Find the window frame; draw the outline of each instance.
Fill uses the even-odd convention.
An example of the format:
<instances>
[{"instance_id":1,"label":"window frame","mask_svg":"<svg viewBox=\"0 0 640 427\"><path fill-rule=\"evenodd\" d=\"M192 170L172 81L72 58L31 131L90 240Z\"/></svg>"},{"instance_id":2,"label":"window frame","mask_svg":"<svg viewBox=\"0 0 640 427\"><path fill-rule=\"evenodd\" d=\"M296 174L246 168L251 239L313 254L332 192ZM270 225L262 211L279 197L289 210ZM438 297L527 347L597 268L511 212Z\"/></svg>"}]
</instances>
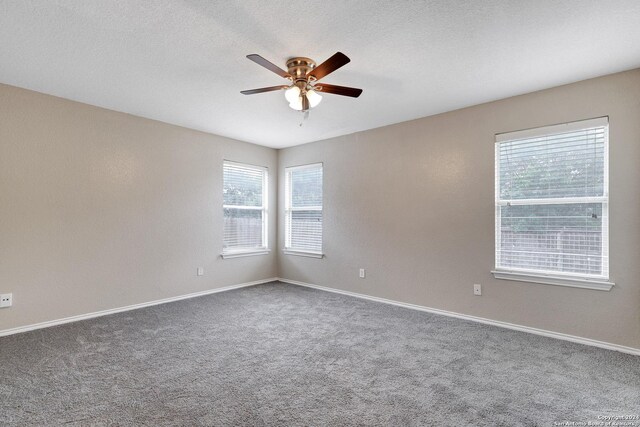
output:
<instances>
[{"instance_id":1,"label":"window frame","mask_svg":"<svg viewBox=\"0 0 640 427\"><path fill-rule=\"evenodd\" d=\"M227 160L223 160L223 177L222 181L223 187L223 247L221 255L223 259L260 255L265 255L270 253L268 241L268 219L269 215L268 208L268 194L269 178L268 167L250 164ZM224 244L224 209L235 209L260 211L262 218L262 232L261 241L262 245L259 247L237 247L227 248ZM225 184L224 177L224 170L227 165L234 167L258 171L262 174L262 206L228 205L224 203L224 188Z\"/></svg>"},{"instance_id":2,"label":"window frame","mask_svg":"<svg viewBox=\"0 0 640 427\"><path fill-rule=\"evenodd\" d=\"M495 134L495 198L494 202L495 216L495 230L494 269L491 271L496 279L502 279L545 284L609 291L616 284L610 281L609 260L609 206L610 202L609 191L609 121L607 116L598 118L578 121L511 132ZM592 275L567 272L557 272L549 270L538 270L531 268L508 268L500 267L501 218L500 211L500 206L512 205L531 206L549 204L563 204L565 203L600 203L602 207L602 236L601 241L604 267L602 275ZM595 197L539 198L533 199L518 199L509 200L500 198L500 143L521 139L532 138L588 129L594 127L604 127L603 174L603 195Z\"/></svg>"},{"instance_id":3,"label":"window frame","mask_svg":"<svg viewBox=\"0 0 640 427\"><path fill-rule=\"evenodd\" d=\"M319 211L324 220L324 168L323 162L318 162L309 164L295 166L285 167L285 231L285 235L283 253L288 255L292 255L316 258L324 258L324 221L322 225L322 234L320 251L313 251L291 247L291 229L292 221L291 216L294 211ZM293 194L292 187L292 177L291 172L298 170L310 169L319 167L322 171L322 198L323 202L322 206L317 206L291 207Z\"/></svg>"}]
</instances>

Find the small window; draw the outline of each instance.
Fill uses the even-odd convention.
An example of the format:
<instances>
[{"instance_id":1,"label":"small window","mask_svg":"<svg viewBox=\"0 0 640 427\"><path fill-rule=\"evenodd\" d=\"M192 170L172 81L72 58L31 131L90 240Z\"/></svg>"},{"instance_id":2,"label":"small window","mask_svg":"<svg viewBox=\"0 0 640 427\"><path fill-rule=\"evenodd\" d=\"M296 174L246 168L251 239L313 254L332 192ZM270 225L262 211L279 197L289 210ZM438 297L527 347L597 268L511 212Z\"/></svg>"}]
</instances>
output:
<instances>
[{"instance_id":1,"label":"small window","mask_svg":"<svg viewBox=\"0 0 640 427\"><path fill-rule=\"evenodd\" d=\"M267 253L267 199L267 168L225 161L223 165L223 207L224 215L223 258Z\"/></svg>"},{"instance_id":2,"label":"small window","mask_svg":"<svg viewBox=\"0 0 640 427\"><path fill-rule=\"evenodd\" d=\"M495 155L496 165L496 190L495 194L496 232L495 277L500 278L610 290L609 276L608 237L608 118L596 119L497 135Z\"/></svg>"},{"instance_id":3,"label":"small window","mask_svg":"<svg viewBox=\"0 0 640 427\"><path fill-rule=\"evenodd\" d=\"M285 175L285 253L319 257L322 257L322 232L323 208L322 204L323 168L322 164L312 164L303 166L285 168Z\"/></svg>"}]
</instances>

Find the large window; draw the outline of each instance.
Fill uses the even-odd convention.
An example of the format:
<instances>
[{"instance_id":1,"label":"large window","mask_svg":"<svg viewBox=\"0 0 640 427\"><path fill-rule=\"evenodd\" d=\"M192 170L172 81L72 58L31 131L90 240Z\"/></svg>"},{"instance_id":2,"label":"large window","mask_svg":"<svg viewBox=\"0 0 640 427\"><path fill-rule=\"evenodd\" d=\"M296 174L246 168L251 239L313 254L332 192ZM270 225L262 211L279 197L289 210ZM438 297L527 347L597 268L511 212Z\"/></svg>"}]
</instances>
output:
<instances>
[{"instance_id":1,"label":"large window","mask_svg":"<svg viewBox=\"0 0 640 427\"><path fill-rule=\"evenodd\" d=\"M321 163L302 166L285 168L285 253L322 257L322 219L323 215L322 208L322 194L323 168Z\"/></svg>"},{"instance_id":2,"label":"large window","mask_svg":"<svg viewBox=\"0 0 640 427\"><path fill-rule=\"evenodd\" d=\"M223 204L224 216L223 257L229 257L267 253L267 178L267 168L225 161L223 165Z\"/></svg>"},{"instance_id":3,"label":"large window","mask_svg":"<svg viewBox=\"0 0 640 427\"><path fill-rule=\"evenodd\" d=\"M501 278L602 289L610 289L608 247L608 118L602 118L542 128L496 135L496 192L495 197L496 233L495 276Z\"/></svg>"}]
</instances>

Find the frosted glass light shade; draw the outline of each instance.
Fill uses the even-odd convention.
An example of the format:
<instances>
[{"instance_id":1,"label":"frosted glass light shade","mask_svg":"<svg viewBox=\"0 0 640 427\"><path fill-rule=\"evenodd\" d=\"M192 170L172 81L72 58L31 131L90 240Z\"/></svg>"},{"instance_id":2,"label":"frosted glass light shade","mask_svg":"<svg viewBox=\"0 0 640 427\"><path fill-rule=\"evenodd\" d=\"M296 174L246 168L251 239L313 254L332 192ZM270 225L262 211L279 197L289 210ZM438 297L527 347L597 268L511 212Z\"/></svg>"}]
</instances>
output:
<instances>
[{"instance_id":1,"label":"frosted glass light shade","mask_svg":"<svg viewBox=\"0 0 640 427\"><path fill-rule=\"evenodd\" d=\"M290 107L295 110L301 111L303 107L302 102L302 97L299 96L291 102L289 104Z\"/></svg>"},{"instance_id":2,"label":"frosted glass light shade","mask_svg":"<svg viewBox=\"0 0 640 427\"><path fill-rule=\"evenodd\" d=\"M286 90L285 93L285 97L290 104L296 102L300 97L300 88L296 86L292 86Z\"/></svg>"},{"instance_id":3,"label":"frosted glass light shade","mask_svg":"<svg viewBox=\"0 0 640 427\"><path fill-rule=\"evenodd\" d=\"M307 91L306 95L308 99L310 108L314 108L315 107L321 102L322 98L322 96L317 93L317 92L313 90L308 90L310 91Z\"/></svg>"}]
</instances>

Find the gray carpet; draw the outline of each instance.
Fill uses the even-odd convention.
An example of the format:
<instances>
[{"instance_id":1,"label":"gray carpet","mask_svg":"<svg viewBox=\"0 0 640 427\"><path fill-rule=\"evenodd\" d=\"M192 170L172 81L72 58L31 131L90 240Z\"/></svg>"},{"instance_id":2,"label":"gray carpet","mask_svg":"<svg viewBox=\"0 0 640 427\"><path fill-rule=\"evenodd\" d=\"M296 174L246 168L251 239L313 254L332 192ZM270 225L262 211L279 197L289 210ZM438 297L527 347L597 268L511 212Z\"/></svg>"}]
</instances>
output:
<instances>
[{"instance_id":1,"label":"gray carpet","mask_svg":"<svg viewBox=\"0 0 640 427\"><path fill-rule=\"evenodd\" d=\"M133 311L17 335L0 338L0 426L47 425L176 425L180 426L275 425L325 426L334 425L456 425L490 426L549 425L563 421L581 422L596 421L600 415L640 415L640 357L633 356L291 285L272 283Z\"/></svg>"}]
</instances>

